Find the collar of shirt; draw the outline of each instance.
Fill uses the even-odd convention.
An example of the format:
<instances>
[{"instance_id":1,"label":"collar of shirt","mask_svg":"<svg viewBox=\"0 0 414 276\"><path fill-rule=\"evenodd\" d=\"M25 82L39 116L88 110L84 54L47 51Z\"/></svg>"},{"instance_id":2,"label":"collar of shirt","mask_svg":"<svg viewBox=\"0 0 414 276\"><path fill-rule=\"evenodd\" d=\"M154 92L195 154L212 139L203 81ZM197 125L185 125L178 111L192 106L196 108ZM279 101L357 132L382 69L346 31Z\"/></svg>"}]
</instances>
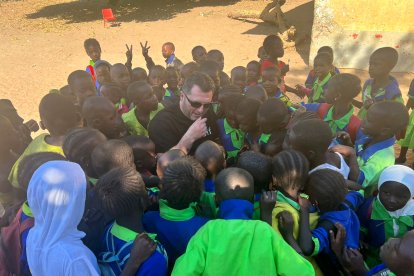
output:
<instances>
[{"instance_id":1,"label":"collar of shirt","mask_svg":"<svg viewBox=\"0 0 414 276\"><path fill-rule=\"evenodd\" d=\"M231 127L226 118L224 118L224 126L225 134L227 135L233 132L237 131L237 129L236 129L232 127Z\"/></svg>"},{"instance_id":2,"label":"collar of shirt","mask_svg":"<svg viewBox=\"0 0 414 276\"><path fill-rule=\"evenodd\" d=\"M110 232L113 235L117 238L126 242L129 242L135 240L135 239L138 234L138 233L122 226L121 226L115 222L117 221L115 221L112 226ZM147 234L151 239L155 240L156 236L156 234L147 233Z\"/></svg>"},{"instance_id":3,"label":"collar of shirt","mask_svg":"<svg viewBox=\"0 0 414 276\"><path fill-rule=\"evenodd\" d=\"M279 190L277 193L277 203L286 203L290 205L294 208L299 211L301 209L299 203L290 198L281 192Z\"/></svg>"},{"instance_id":4,"label":"collar of shirt","mask_svg":"<svg viewBox=\"0 0 414 276\"><path fill-rule=\"evenodd\" d=\"M364 148L364 145L368 142L369 142L371 138L364 136L356 142L355 147L357 152L356 152L358 157L362 158L365 163L368 159L378 151L385 149L394 145L396 141L396 137L392 137L383 141L377 143L368 147L369 148Z\"/></svg>"},{"instance_id":5,"label":"collar of shirt","mask_svg":"<svg viewBox=\"0 0 414 276\"><path fill-rule=\"evenodd\" d=\"M175 54L172 54L170 57L165 60L166 64L169 65L173 63L175 59Z\"/></svg>"},{"instance_id":6,"label":"collar of shirt","mask_svg":"<svg viewBox=\"0 0 414 276\"><path fill-rule=\"evenodd\" d=\"M323 93L323 89L324 87L332 77L331 73L328 73L323 80L319 80L319 76L315 81L312 89L314 94L313 94L312 98L313 102L317 102L321 97Z\"/></svg>"},{"instance_id":7,"label":"collar of shirt","mask_svg":"<svg viewBox=\"0 0 414 276\"><path fill-rule=\"evenodd\" d=\"M333 117L333 113L334 109L333 105L329 110L324 120L326 122L328 122L333 132L337 132L338 130L342 130L349 124L351 116L352 116L354 111L354 107L352 105L351 107L347 114L340 118L336 120Z\"/></svg>"},{"instance_id":8,"label":"collar of shirt","mask_svg":"<svg viewBox=\"0 0 414 276\"><path fill-rule=\"evenodd\" d=\"M237 199L228 199L230 200L226 200L222 201L219 207L219 212L218 217L224 219L229 220L233 219L248 220L252 219L254 208L254 204L247 200Z\"/></svg>"},{"instance_id":9,"label":"collar of shirt","mask_svg":"<svg viewBox=\"0 0 414 276\"><path fill-rule=\"evenodd\" d=\"M267 144L271 136L271 134L267 134L263 133L259 136L258 143L261 144Z\"/></svg>"},{"instance_id":10,"label":"collar of shirt","mask_svg":"<svg viewBox=\"0 0 414 276\"><path fill-rule=\"evenodd\" d=\"M377 93L374 98L374 101L378 101L386 99L391 100L398 96L401 96L401 91L400 91L398 82L394 77L390 76L389 75L389 80L388 84L384 87L379 88L378 92ZM372 96L372 87L374 79L370 79L366 81L365 88L363 91L363 101L365 101L368 99L373 99Z\"/></svg>"},{"instance_id":11,"label":"collar of shirt","mask_svg":"<svg viewBox=\"0 0 414 276\"><path fill-rule=\"evenodd\" d=\"M25 201L22 206L22 211L25 215L29 217L33 217L33 215L32 211L29 206L27 201Z\"/></svg>"},{"instance_id":12,"label":"collar of shirt","mask_svg":"<svg viewBox=\"0 0 414 276\"><path fill-rule=\"evenodd\" d=\"M94 69L95 62L92 60L89 61L90 67L91 65Z\"/></svg>"},{"instance_id":13,"label":"collar of shirt","mask_svg":"<svg viewBox=\"0 0 414 276\"><path fill-rule=\"evenodd\" d=\"M195 208L196 203L191 203L189 207L185 209L179 210L169 207L167 201L160 198L159 202L160 216L165 219L171 221L184 221L189 220L195 216L195 211L194 206Z\"/></svg>"}]
</instances>

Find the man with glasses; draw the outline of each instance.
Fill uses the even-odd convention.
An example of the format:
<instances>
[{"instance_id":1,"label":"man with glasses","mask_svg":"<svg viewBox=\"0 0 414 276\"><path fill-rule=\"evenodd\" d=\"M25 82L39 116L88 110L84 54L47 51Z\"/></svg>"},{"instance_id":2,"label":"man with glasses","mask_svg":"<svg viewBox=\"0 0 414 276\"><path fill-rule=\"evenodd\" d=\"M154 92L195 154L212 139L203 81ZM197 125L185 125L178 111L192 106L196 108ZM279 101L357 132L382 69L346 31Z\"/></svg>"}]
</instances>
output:
<instances>
[{"instance_id":1,"label":"man with glasses","mask_svg":"<svg viewBox=\"0 0 414 276\"><path fill-rule=\"evenodd\" d=\"M198 145L207 140L218 140L218 133L216 123L217 118L212 108L213 100L214 83L210 77L203 73L195 73L188 77L183 85L179 103L166 108L158 113L151 121L148 128L150 138L155 144L157 153L165 152L172 148L178 148L192 154Z\"/></svg>"}]
</instances>

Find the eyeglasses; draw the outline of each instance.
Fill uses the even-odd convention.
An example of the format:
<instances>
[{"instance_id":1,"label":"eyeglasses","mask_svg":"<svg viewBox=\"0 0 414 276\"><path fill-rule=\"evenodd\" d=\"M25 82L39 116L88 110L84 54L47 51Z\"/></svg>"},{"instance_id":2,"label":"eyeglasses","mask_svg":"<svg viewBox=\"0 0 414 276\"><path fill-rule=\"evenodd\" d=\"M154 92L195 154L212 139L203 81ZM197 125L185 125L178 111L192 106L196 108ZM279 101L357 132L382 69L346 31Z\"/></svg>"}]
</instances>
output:
<instances>
[{"instance_id":1,"label":"eyeglasses","mask_svg":"<svg viewBox=\"0 0 414 276\"><path fill-rule=\"evenodd\" d=\"M208 109L216 102L212 102L204 104L198 102L192 101L191 101L185 93L183 93L187 100L190 104L192 107L197 109L201 107L202 106L205 108L203 109Z\"/></svg>"}]
</instances>

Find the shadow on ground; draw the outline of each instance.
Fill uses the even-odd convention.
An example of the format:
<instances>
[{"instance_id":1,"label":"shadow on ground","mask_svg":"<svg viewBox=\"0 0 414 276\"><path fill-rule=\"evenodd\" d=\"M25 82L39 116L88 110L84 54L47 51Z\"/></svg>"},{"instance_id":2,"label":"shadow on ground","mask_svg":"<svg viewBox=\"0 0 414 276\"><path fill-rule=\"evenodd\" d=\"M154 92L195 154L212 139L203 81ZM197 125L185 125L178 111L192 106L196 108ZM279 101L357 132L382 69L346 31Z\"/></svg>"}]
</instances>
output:
<instances>
[{"instance_id":1,"label":"shadow on ground","mask_svg":"<svg viewBox=\"0 0 414 276\"><path fill-rule=\"evenodd\" d=\"M118 22L143 22L163 20L174 18L177 14L189 12L192 8L210 6L224 6L234 4L238 0L173 0L124 0L116 7L112 7ZM107 7L111 7L106 1L100 0L76 0L71 2L55 4L43 7L34 13L28 14L27 19L37 19L41 18L50 19L57 19L66 21L66 24L88 22L102 19L101 9Z\"/></svg>"}]
</instances>

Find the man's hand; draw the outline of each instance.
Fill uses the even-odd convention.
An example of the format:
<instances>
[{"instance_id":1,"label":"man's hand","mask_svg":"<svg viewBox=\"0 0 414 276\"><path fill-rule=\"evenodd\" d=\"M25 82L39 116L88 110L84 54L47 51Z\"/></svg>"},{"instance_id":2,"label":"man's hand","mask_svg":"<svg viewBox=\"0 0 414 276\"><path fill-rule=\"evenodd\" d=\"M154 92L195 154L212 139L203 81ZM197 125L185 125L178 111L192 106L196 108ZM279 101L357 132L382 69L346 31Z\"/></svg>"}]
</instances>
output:
<instances>
[{"instance_id":1,"label":"man's hand","mask_svg":"<svg viewBox=\"0 0 414 276\"><path fill-rule=\"evenodd\" d=\"M148 56L149 50L152 47L148 46L148 41L146 41L144 46L140 41L140 43L142 51L142 55L145 57Z\"/></svg>"},{"instance_id":2,"label":"man's hand","mask_svg":"<svg viewBox=\"0 0 414 276\"><path fill-rule=\"evenodd\" d=\"M207 132L207 126L206 121L207 123L207 118L200 118L195 121L194 122L187 131L185 135L190 137L193 138L193 142L194 141L206 136Z\"/></svg>"},{"instance_id":3,"label":"man's hand","mask_svg":"<svg viewBox=\"0 0 414 276\"><path fill-rule=\"evenodd\" d=\"M131 43L130 48L126 43L126 46L127 50L125 54L126 54L127 59L127 63L131 63L132 62L133 54L133 46Z\"/></svg>"},{"instance_id":4,"label":"man's hand","mask_svg":"<svg viewBox=\"0 0 414 276\"><path fill-rule=\"evenodd\" d=\"M294 223L293 218L290 212L286 211L281 211L277 216L278 222L278 226L279 230L283 237L293 236L293 231Z\"/></svg>"}]
</instances>

